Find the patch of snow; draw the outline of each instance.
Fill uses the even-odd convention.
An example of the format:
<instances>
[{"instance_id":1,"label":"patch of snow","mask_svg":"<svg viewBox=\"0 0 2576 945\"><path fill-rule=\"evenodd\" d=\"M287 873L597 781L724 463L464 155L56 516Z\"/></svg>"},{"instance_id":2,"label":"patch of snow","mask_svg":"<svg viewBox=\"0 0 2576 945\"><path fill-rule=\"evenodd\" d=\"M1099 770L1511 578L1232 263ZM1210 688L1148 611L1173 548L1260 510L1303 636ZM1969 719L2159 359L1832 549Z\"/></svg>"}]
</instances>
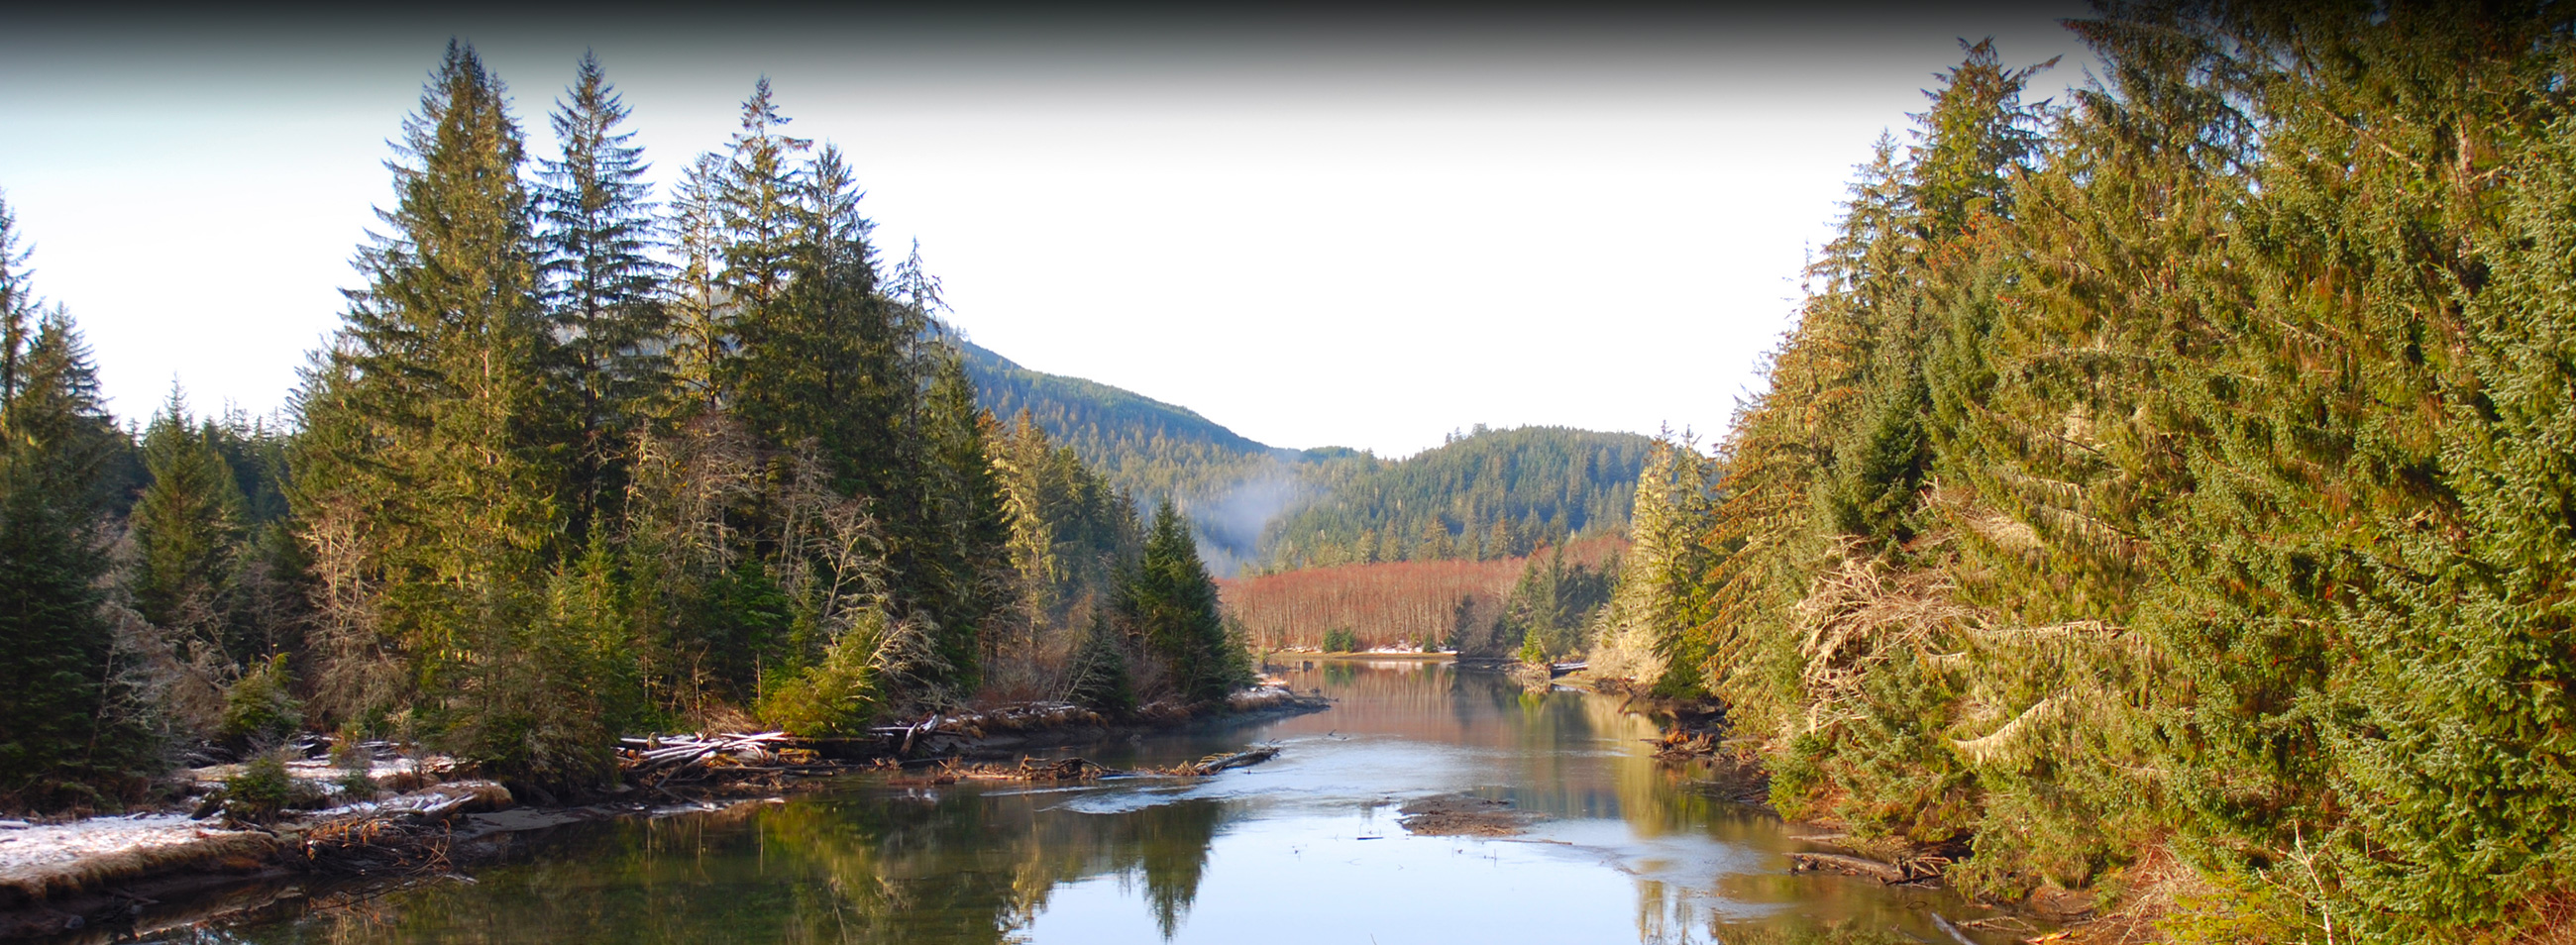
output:
<instances>
[{"instance_id":1,"label":"patch of snow","mask_svg":"<svg viewBox=\"0 0 2576 945\"><path fill-rule=\"evenodd\" d=\"M98 817L58 824L33 825L13 830L0 846L0 876L65 862L122 851L180 844L236 832L213 829L176 812L118 817Z\"/></svg>"}]
</instances>

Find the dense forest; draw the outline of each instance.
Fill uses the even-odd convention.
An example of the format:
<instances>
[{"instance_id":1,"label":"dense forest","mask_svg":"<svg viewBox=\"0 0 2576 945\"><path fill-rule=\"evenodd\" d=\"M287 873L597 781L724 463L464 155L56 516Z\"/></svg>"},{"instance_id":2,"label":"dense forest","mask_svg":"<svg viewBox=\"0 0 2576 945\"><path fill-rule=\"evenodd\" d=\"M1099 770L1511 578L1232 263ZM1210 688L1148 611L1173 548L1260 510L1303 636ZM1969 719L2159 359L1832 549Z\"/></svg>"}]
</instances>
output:
<instances>
[{"instance_id":1,"label":"dense forest","mask_svg":"<svg viewBox=\"0 0 2576 945\"><path fill-rule=\"evenodd\" d=\"M1285 507L1310 495L1321 465L1343 460L1350 451L1329 449L1302 452L1256 443L1187 409L1093 381L1031 370L977 345L960 340L964 365L982 403L1000 417L1027 416L1037 427L1067 446L1118 490L1144 501L1170 499L1188 516L1214 571L1229 575L1258 555L1261 527Z\"/></svg>"},{"instance_id":2,"label":"dense forest","mask_svg":"<svg viewBox=\"0 0 2576 945\"><path fill-rule=\"evenodd\" d=\"M666 201L655 200L621 100L591 57L547 118L560 149L533 156L505 89L469 46L451 45L401 129L377 236L360 248L342 327L311 359L284 423L192 416L180 391L138 432L104 413L90 356L67 309L38 299L24 241L0 203L0 593L0 809L112 808L185 753L254 753L304 730L393 737L429 745L538 793L596 786L611 777L614 737L625 732L766 724L814 734L848 731L888 712L951 706L976 697L1077 698L1111 711L1154 700L1203 705L1251 681L1246 651L1221 620L1213 580L1169 501L1146 523L1126 495L1024 417L1004 423L980 404L919 254L890 266L880 256L844 153L792 135L765 79L752 91L731 140L689 162Z\"/></svg>"},{"instance_id":3,"label":"dense forest","mask_svg":"<svg viewBox=\"0 0 2576 945\"><path fill-rule=\"evenodd\" d=\"M1480 425L1469 434L1453 434L1440 446L1398 461L1373 461L1317 477L1316 496L1268 525L1262 533L1263 558L1270 570L1388 561L1431 560L1480 561L1529 555L1534 549L1588 535L1614 533L1624 528L1649 438L1627 433L1604 433L1556 427L1531 427L1494 431Z\"/></svg>"},{"instance_id":4,"label":"dense forest","mask_svg":"<svg viewBox=\"0 0 2576 945\"><path fill-rule=\"evenodd\" d=\"M1737 743L1759 753L1784 816L1838 821L1863 840L1945 857L1947 880L1977 895L2087 888L2111 915L2165 911L2162 933L2184 941L2539 941L2576 921L2576 645L2567 590L2576 561L2576 141L2569 10L2553 5L2112 3L2071 27L2102 65L2064 102L2026 100L2031 76L1982 43L1940 79L1906 141L1885 140L1858 173L1837 238L1815 260L1797 325L1769 362L1769 391L1744 407L1712 455L1667 443L1642 478L1634 537L1600 642L1668 691L1708 690L1725 701Z\"/></svg>"},{"instance_id":5,"label":"dense forest","mask_svg":"<svg viewBox=\"0 0 2576 945\"><path fill-rule=\"evenodd\" d=\"M1614 533L1624 525L1648 437L1553 427L1453 432L1440 446L1398 461L1341 447L1294 450L1263 445L1188 410L1098 382L1031 370L977 345L960 341L965 368L982 403L1002 418L1025 413L1036 426L1072 449L1116 488L1146 502L1170 499L1189 517L1211 568L1221 575L1273 573L1344 564L1420 560L1491 561L1530 555L1534 549L1584 536Z\"/></svg>"}]
</instances>

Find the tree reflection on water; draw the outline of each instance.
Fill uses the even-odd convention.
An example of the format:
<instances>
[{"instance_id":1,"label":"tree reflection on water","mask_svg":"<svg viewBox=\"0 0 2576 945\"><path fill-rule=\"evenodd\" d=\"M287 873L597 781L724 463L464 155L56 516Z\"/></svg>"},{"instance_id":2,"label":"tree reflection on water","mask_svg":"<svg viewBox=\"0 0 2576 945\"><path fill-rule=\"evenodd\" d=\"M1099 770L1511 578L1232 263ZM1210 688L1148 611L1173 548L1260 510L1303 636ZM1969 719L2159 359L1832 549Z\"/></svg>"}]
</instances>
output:
<instances>
[{"instance_id":1,"label":"tree reflection on water","mask_svg":"<svg viewBox=\"0 0 2576 945\"><path fill-rule=\"evenodd\" d=\"M1320 687L1341 701L1329 712L1263 724L1083 747L1083 754L1123 767L1165 764L1261 738L1288 743L1280 761L1194 783L1141 778L1062 788L987 784L905 789L871 777L788 801L658 819L574 825L526 840L516 861L479 871L474 882L440 882L229 930L188 932L180 940L279 943L794 942L947 944L1150 940L1240 942L1396 941L1547 940L1754 945L1868 945L1948 938L1928 916L1968 917L1955 896L1786 871L1789 829L1767 813L1713 798L1693 785L1707 772L1657 762L1647 751L1656 729L1611 698L1565 691L1529 693L1502 675L1406 661L1325 661L1289 673L1299 689ZM1408 837L1390 820L1403 798L1457 792L1504 800L1541 818L1524 838Z\"/></svg>"}]
</instances>

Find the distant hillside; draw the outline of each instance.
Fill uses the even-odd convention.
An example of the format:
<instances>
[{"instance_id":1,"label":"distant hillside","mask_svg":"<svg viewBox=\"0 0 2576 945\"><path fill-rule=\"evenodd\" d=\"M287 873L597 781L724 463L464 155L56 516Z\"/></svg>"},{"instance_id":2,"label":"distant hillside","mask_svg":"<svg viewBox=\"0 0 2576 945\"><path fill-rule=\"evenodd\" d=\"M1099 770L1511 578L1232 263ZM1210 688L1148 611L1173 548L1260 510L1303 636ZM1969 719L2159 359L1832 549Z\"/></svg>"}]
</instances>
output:
<instances>
[{"instance_id":1,"label":"distant hillside","mask_svg":"<svg viewBox=\"0 0 2576 945\"><path fill-rule=\"evenodd\" d=\"M1250 440L1190 410L1105 384L1031 370L972 342L961 342L965 365L983 406L1005 421L1024 410L1052 438L1070 447L1114 486L1133 494L1147 511L1164 497L1172 498L1192 517L1212 570L1229 575L1255 554L1263 525L1307 494L1306 467L1349 451L1316 451L1315 456Z\"/></svg>"},{"instance_id":2,"label":"distant hillside","mask_svg":"<svg viewBox=\"0 0 2576 945\"><path fill-rule=\"evenodd\" d=\"M1477 432L1408 458L1341 470L1314 498L1265 528L1259 550L1271 570L1381 561L1422 560L1480 560L1519 556L1546 542L1624 529L1645 454L1652 441L1648 437L1549 426L1488 431L1480 427Z\"/></svg>"},{"instance_id":3,"label":"distant hillside","mask_svg":"<svg viewBox=\"0 0 2576 945\"><path fill-rule=\"evenodd\" d=\"M1641 436L1550 427L1478 432L1398 462L1338 446L1298 451L1257 443L1188 409L1094 381L1034 371L970 342L961 342L966 367L983 405L1004 421L1026 410L1037 425L1147 507L1169 496L1191 517L1212 570L1228 576L1249 565L1271 570L1357 562L1407 560L1484 560L1519 556L1546 542L1623 528L1648 440ZM1434 521L1447 538L1433 537Z\"/></svg>"}]
</instances>

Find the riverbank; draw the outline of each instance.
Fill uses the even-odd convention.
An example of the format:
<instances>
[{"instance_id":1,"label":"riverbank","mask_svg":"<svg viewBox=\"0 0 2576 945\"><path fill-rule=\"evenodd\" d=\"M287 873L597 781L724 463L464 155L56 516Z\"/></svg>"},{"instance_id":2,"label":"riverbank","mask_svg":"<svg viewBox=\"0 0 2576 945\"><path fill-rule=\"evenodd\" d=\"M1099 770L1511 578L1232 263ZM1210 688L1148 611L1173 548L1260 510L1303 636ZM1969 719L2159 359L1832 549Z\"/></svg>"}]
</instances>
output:
<instances>
[{"instance_id":1,"label":"riverbank","mask_svg":"<svg viewBox=\"0 0 2576 945\"><path fill-rule=\"evenodd\" d=\"M1677 699L1655 695L1630 679L1596 676L1581 664L1542 666L1514 662L1505 669L1525 685L1577 688L1623 699L1620 710L1648 717L1662 734L1654 753L1660 761L1703 766L1695 781L1699 793L1779 816L1769 794L1770 779L1759 758L1731 748L1724 704L1713 698ZM2139 893L2115 904L2098 890L2043 887L2021 901L2001 901L1978 896L1980 904L2007 912L2000 922L2018 915L2056 929L2045 941L2073 945L2160 941L2153 928L2163 896L2156 889L2168 884L2179 867L2168 854L2153 850L2139 857ZM1790 837L1811 849L1789 854L1793 872L1832 873L1874 880L1887 885L1940 885L1949 866L1973 854L1972 838L1921 844L1901 838L1855 836L1840 822L1783 820L1799 831Z\"/></svg>"},{"instance_id":2,"label":"riverbank","mask_svg":"<svg viewBox=\"0 0 2576 945\"><path fill-rule=\"evenodd\" d=\"M589 797L561 798L512 791L441 756L392 753L356 773L319 757L289 761L287 794L322 799L312 810L287 811L265 824L235 820L223 812L223 784L245 766L221 765L185 771L188 788L160 810L50 822L0 821L0 940L66 936L63 941L106 941L206 921L323 889L443 874L496 859L522 839L567 825L598 820L658 817L770 802L864 770L1014 756L1038 748L1147 736L1194 726L1250 724L1330 708L1330 701L1273 684L1235 694L1222 710L1193 712L1167 704L1144 707L1132 718L1114 719L1064 704L1023 704L930 715L857 738L802 740L775 734L631 738L621 750L621 782ZM365 777L382 799L358 799L356 777Z\"/></svg>"}]
</instances>

